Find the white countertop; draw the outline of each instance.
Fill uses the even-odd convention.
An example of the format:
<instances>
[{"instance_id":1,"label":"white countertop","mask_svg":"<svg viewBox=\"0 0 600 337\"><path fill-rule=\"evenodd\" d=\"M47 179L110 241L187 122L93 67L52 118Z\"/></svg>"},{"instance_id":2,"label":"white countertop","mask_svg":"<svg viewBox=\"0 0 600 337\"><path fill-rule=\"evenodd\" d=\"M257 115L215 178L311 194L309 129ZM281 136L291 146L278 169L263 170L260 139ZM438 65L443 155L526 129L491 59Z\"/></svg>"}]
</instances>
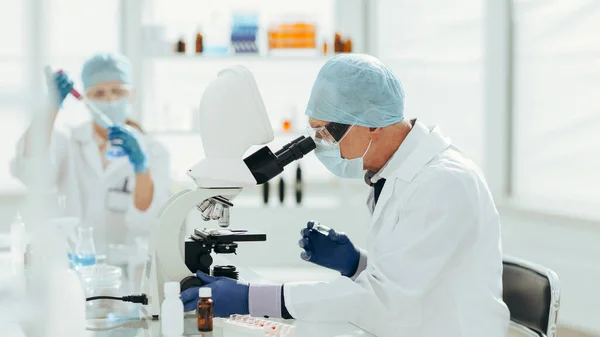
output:
<instances>
[{"instance_id":1,"label":"white countertop","mask_svg":"<svg viewBox=\"0 0 600 337\"><path fill-rule=\"evenodd\" d=\"M91 319L86 322L87 327L97 329L97 331L87 331L86 337L135 337L139 336L150 337L160 337L160 321L154 321L143 318L132 318L121 321L110 321L103 319ZM292 325L296 327L294 337L352 337L356 336L367 337L371 337L372 335L349 323L313 323L295 320L270 319L270 320ZM196 318L195 316L188 314L185 320L185 327L184 336L237 337L246 337L237 330L233 331L227 328L221 328L215 321L215 330L211 333L201 333L197 331ZM0 275L11 273L10 262L10 255L5 252L0 253ZM265 279L249 269L241 267L239 269L252 280ZM228 260L218 256L216 260L226 263Z\"/></svg>"},{"instance_id":2,"label":"white countertop","mask_svg":"<svg viewBox=\"0 0 600 337\"><path fill-rule=\"evenodd\" d=\"M115 336L124 337L124 336L131 337L158 337L162 336L160 332L160 321L151 321L143 319L141 320L132 320L113 330L109 327L119 325L115 323L109 323L104 320L88 320L88 327L93 327L99 329L103 329L103 331L88 331L87 337L111 337ZM270 320L292 325L296 327L294 337L353 337L355 336L368 337L374 336L349 323L328 324L320 323L312 323L303 321L291 320L272 319ZM197 331L196 320L196 316L187 316L185 320L184 336L213 337L248 337L237 330L233 331L227 328L219 327L219 323L215 321L213 332L207 333L202 333Z\"/></svg>"}]
</instances>

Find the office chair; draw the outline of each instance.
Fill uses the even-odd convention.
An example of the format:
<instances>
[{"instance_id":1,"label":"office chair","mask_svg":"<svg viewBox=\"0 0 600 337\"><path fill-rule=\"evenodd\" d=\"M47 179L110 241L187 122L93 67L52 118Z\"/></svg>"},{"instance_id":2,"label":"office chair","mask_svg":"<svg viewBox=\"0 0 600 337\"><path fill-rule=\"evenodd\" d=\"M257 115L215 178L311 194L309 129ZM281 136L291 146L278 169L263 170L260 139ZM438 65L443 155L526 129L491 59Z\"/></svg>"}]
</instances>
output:
<instances>
[{"instance_id":1,"label":"office chair","mask_svg":"<svg viewBox=\"0 0 600 337\"><path fill-rule=\"evenodd\" d=\"M556 337L556 326L560 301L560 290L558 276L551 270L539 265L512 257L504 256L503 261L503 299L510 311L510 327L509 336Z\"/></svg>"}]
</instances>

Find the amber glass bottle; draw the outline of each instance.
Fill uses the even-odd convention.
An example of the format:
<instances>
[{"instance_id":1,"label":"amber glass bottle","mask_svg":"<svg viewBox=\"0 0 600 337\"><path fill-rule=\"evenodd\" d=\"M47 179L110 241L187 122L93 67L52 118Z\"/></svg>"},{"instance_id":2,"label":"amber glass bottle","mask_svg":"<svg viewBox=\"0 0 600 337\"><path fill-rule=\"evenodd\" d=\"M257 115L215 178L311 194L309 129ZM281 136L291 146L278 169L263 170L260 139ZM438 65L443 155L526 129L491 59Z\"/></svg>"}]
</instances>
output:
<instances>
[{"instance_id":1,"label":"amber glass bottle","mask_svg":"<svg viewBox=\"0 0 600 337\"><path fill-rule=\"evenodd\" d=\"M204 332L208 332L213 330L213 302L211 298L212 293L210 288L199 288L199 300L197 306L197 317L198 331Z\"/></svg>"}]
</instances>

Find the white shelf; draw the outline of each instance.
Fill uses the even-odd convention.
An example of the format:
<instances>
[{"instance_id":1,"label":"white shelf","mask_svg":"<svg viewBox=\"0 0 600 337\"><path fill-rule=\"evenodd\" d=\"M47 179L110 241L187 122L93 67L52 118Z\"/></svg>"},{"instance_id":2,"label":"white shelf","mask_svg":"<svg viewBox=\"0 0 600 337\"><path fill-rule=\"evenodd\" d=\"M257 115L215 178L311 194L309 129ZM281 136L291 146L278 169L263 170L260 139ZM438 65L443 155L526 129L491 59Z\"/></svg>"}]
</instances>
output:
<instances>
[{"instance_id":1,"label":"white shelf","mask_svg":"<svg viewBox=\"0 0 600 337\"><path fill-rule=\"evenodd\" d=\"M247 54L249 55L216 55L180 54L174 53L172 54L149 56L145 59L152 61L161 60L171 60L212 61L311 61L326 62L332 55L270 55L267 56Z\"/></svg>"},{"instance_id":2,"label":"white shelf","mask_svg":"<svg viewBox=\"0 0 600 337\"><path fill-rule=\"evenodd\" d=\"M155 131L151 130L146 133L151 136L200 136L200 130L175 130ZM274 137L277 139L293 139L297 138L301 136L306 136L306 134L300 131L284 132L278 131L274 131Z\"/></svg>"},{"instance_id":3,"label":"white shelf","mask_svg":"<svg viewBox=\"0 0 600 337\"><path fill-rule=\"evenodd\" d=\"M151 130L147 132L147 133L152 136L194 136L194 135L198 136L200 135L200 131L196 130L175 130L157 131L153 131Z\"/></svg>"}]
</instances>

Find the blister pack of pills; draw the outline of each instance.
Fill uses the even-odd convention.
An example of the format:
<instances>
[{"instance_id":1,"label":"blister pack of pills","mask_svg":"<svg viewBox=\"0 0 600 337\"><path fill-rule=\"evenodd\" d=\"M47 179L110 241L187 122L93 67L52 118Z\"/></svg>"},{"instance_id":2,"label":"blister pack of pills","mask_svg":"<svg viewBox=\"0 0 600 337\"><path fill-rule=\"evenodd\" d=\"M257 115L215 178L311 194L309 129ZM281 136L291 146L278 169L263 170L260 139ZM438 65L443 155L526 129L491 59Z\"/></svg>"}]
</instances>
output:
<instances>
[{"instance_id":1,"label":"blister pack of pills","mask_svg":"<svg viewBox=\"0 0 600 337\"><path fill-rule=\"evenodd\" d=\"M232 315L228 318L224 319L220 322L225 329L238 331L248 336L258 336L281 337L292 337L295 333L295 327L288 324L270 321L266 319L253 317L242 315Z\"/></svg>"}]
</instances>

